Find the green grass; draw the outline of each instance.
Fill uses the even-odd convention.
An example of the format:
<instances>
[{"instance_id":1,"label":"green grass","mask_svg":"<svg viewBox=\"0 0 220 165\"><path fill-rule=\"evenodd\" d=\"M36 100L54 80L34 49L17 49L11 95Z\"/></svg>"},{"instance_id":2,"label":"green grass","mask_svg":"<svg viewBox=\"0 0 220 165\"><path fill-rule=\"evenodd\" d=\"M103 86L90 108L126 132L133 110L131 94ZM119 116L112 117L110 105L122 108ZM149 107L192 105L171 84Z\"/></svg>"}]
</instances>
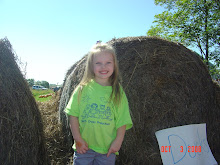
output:
<instances>
[{"instance_id":1,"label":"green grass","mask_svg":"<svg viewBox=\"0 0 220 165\"><path fill-rule=\"evenodd\" d=\"M50 89L46 90L35 90L31 89L31 91L36 101L45 102L45 101L49 101L52 97L53 96L50 96L46 98L39 98L40 95L44 95L54 93L53 90L48 90Z\"/></svg>"}]
</instances>

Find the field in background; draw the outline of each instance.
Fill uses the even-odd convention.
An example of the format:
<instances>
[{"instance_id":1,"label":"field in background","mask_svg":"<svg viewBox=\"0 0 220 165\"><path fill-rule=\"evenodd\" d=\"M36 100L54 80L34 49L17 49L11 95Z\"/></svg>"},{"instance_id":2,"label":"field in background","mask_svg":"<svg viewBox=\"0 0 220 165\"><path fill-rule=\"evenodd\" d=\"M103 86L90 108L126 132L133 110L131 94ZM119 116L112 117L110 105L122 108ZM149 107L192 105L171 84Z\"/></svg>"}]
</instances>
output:
<instances>
[{"instance_id":1,"label":"field in background","mask_svg":"<svg viewBox=\"0 0 220 165\"><path fill-rule=\"evenodd\" d=\"M39 96L44 95L50 94L54 94L55 92L54 91L49 89L47 90L35 90L31 89L31 91L36 101L43 102L48 101L53 97L51 96L44 98L39 98Z\"/></svg>"}]
</instances>

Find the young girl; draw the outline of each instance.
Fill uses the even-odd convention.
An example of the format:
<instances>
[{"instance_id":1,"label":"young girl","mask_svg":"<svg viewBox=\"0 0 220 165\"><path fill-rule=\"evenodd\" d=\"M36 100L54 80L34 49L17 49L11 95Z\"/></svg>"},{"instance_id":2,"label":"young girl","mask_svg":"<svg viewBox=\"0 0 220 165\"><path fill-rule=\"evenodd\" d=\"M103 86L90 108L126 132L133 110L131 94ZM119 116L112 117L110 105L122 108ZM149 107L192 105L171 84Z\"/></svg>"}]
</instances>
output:
<instances>
[{"instance_id":1,"label":"young girl","mask_svg":"<svg viewBox=\"0 0 220 165\"><path fill-rule=\"evenodd\" d=\"M80 83L75 89L65 110L65 111L70 117L70 126L74 141L73 149L75 150L74 157L74 164L79 165L88 165L86 164L100 165L115 164L115 155L118 155L118 152L122 144L124 136L126 130L132 128L132 121L130 116L127 98L119 82L119 73L115 50L110 45L106 44L97 43L91 50L88 55L84 75Z\"/></svg>"}]
</instances>

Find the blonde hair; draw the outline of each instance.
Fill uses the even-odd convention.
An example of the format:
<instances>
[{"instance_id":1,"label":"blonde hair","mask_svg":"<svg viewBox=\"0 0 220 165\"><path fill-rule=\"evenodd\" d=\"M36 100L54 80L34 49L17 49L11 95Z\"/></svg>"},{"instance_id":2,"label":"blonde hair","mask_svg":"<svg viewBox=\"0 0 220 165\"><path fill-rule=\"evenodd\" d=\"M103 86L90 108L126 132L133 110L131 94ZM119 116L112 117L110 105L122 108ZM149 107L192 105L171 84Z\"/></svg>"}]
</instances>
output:
<instances>
[{"instance_id":1,"label":"blonde hair","mask_svg":"<svg viewBox=\"0 0 220 165\"><path fill-rule=\"evenodd\" d=\"M80 83L79 82L80 89L78 97L79 99L84 86L92 80L90 79L94 79L95 77L93 66L93 63L94 55L99 53L102 52L107 52L113 55L114 65L114 70L112 75L110 76L109 81L112 87L112 92L110 96L110 100L113 100L114 104L119 105L121 97L121 93L119 79L119 68L116 55L115 50L111 45L104 43L97 43L97 44L93 46L88 54L86 65L83 77Z\"/></svg>"}]
</instances>

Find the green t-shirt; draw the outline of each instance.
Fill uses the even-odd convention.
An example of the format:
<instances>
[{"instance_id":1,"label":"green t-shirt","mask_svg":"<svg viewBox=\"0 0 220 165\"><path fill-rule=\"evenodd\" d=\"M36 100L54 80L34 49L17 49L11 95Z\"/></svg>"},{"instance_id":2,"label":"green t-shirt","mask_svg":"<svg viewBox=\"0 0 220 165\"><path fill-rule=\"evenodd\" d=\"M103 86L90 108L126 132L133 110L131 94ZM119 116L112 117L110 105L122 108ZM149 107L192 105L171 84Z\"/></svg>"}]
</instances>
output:
<instances>
[{"instance_id":1,"label":"green t-shirt","mask_svg":"<svg viewBox=\"0 0 220 165\"><path fill-rule=\"evenodd\" d=\"M118 128L126 124L126 130L131 128L133 124L130 116L128 103L127 98L123 90L122 91L121 103L117 106L113 106L113 101L109 101L110 96L112 91L112 86L102 86L93 80L91 80L82 90L81 96L78 101L78 93L80 88L78 86L72 95L68 104L65 110L66 114L73 116L78 117L81 137L87 142L89 148L99 153L104 154L108 153L111 144L116 137ZM76 149L75 145L74 143L73 148Z\"/></svg>"}]
</instances>

